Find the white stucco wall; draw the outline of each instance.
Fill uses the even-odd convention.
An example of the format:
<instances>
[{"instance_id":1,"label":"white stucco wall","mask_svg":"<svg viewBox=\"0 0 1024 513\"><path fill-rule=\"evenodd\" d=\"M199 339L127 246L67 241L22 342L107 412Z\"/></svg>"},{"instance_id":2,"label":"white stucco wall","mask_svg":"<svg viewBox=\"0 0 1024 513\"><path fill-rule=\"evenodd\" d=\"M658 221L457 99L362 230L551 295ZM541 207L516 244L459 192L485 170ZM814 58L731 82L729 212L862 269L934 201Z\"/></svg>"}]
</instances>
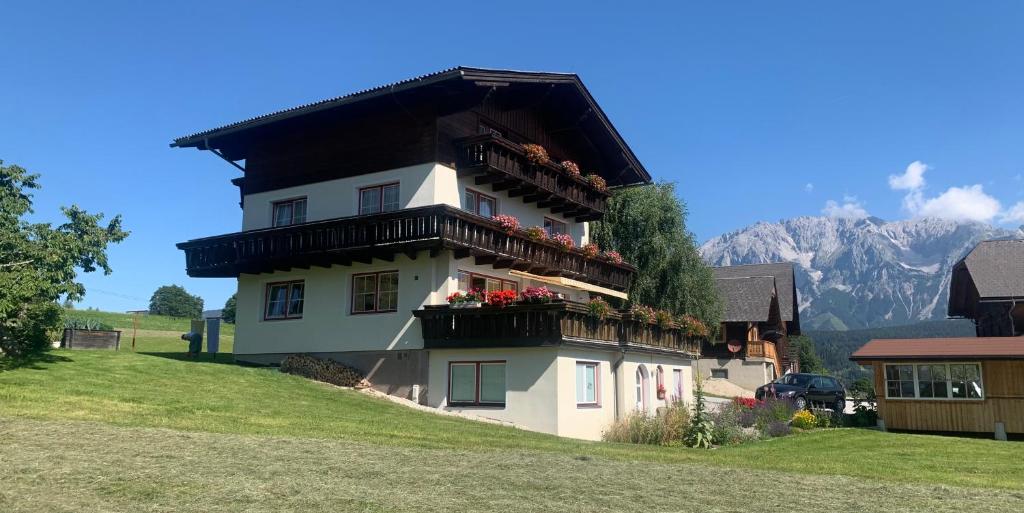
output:
<instances>
[{"instance_id":1,"label":"white stucco wall","mask_svg":"<svg viewBox=\"0 0 1024 513\"><path fill-rule=\"evenodd\" d=\"M245 195L243 203L243 230L272 227L273 202L302 197L307 197L307 222L354 215L358 214L358 192L360 188L399 182L399 196L400 208L412 208L440 204L460 207L460 194L454 169L435 163L428 163L385 171L279 189L271 191Z\"/></svg>"},{"instance_id":2,"label":"white stucco wall","mask_svg":"<svg viewBox=\"0 0 1024 513\"><path fill-rule=\"evenodd\" d=\"M256 275L241 275L238 280L238 300L234 352L242 354L421 349L422 333L420 325L411 312L425 304L443 304L448 280L448 263L450 253L443 253L433 260L422 251L416 261L399 254L393 262L376 261L371 265L356 263L351 266L313 267L309 269ZM398 311L389 313L351 314L352 274L392 270L399 271ZM303 317L295 320L262 320L267 283L304 279L305 285Z\"/></svg>"},{"instance_id":3,"label":"white stucco wall","mask_svg":"<svg viewBox=\"0 0 1024 513\"><path fill-rule=\"evenodd\" d=\"M698 365L702 376L709 379L722 379L720 378L710 378L712 369L725 369L728 373L728 378L724 380L752 392L758 387L765 384L774 379L773 365L769 360L762 358L740 358L702 358Z\"/></svg>"},{"instance_id":4,"label":"white stucco wall","mask_svg":"<svg viewBox=\"0 0 1024 513\"><path fill-rule=\"evenodd\" d=\"M449 410L466 412L478 416L502 421L529 430L550 433L557 433L557 348L532 348L488 349L459 349L430 350L429 359L428 405ZM490 361L504 360L506 364L506 403L504 407L448 407L449 362L457 361Z\"/></svg>"},{"instance_id":5,"label":"white stucco wall","mask_svg":"<svg viewBox=\"0 0 1024 513\"><path fill-rule=\"evenodd\" d=\"M656 414L658 408L667 406L671 404L674 393L673 370L678 369L682 370L683 386L683 394L682 401L686 403L692 403L693 395L693 371L692 360L682 357L667 356L633 352L627 352L625 359L619 367L621 387L619 391L620 397L621 412L624 414L637 409L638 398L636 391L636 371L642 365L646 368L648 375L646 388L648 395L646 410L649 414ZM657 399L656 371L660 364L664 370L666 394L664 399Z\"/></svg>"}]
</instances>

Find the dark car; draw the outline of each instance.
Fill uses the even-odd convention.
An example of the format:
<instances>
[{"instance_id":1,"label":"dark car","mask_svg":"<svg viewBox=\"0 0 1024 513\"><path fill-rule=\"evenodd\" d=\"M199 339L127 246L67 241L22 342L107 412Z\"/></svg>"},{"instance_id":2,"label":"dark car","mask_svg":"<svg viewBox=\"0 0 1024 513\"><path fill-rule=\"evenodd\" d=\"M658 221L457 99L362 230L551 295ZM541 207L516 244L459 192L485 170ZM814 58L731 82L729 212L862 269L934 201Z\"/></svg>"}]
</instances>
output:
<instances>
[{"instance_id":1,"label":"dark car","mask_svg":"<svg viewBox=\"0 0 1024 513\"><path fill-rule=\"evenodd\" d=\"M815 374L799 373L785 375L755 390L755 399L762 400L768 397L792 400L797 408L802 409L806 408L810 405L821 405L841 412L845 407L845 391L842 385L833 377Z\"/></svg>"}]
</instances>

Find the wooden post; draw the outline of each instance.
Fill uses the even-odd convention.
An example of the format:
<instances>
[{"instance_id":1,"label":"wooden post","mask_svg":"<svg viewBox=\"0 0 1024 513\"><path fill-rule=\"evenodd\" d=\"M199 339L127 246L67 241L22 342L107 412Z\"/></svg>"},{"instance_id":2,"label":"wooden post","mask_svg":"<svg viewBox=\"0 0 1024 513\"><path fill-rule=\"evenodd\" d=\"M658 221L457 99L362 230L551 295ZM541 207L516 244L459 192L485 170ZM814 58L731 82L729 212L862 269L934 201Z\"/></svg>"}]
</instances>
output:
<instances>
[{"instance_id":1,"label":"wooden post","mask_svg":"<svg viewBox=\"0 0 1024 513\"><path fill-rule=\"evenodd\" d=\"M132 352L136 352L136 339L138 319L138 312L133 312L133 331L131 349L132 347Z\"/></svg>"}]
</instances>

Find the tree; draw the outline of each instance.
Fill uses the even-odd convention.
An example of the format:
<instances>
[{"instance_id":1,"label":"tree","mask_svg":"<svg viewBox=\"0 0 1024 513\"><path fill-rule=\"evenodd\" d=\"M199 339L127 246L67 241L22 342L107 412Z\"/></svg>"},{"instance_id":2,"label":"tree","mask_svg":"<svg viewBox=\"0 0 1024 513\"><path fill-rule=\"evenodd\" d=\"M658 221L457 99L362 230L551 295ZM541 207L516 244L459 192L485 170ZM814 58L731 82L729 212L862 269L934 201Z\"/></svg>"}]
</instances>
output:
<instances>
[{"instance_id":1,"label":"tree","mask_svg":"<svg viewBox=\"0 0 1024 513\"><path fill-rule=\"evenodd\" d=\"M197 319L202 318L203 306L202 298L190 294L182 287L178 285L169 285L158 288L153 294L150 301L149 310L150 314Z\"/></svg>"},{"instance_id":2,"label":"tree","mask_svg":"<svg viewBox=\"0 0 1024 513\"><path fill-rule=\"evenodd\" d=\"M717 293L711 268L700 258L693 234L686 229L686 205L676 196L673 183L661 183L618 190L610 200L608 210L603 220L592 224L592 237L601 247L618 251L626 261L637 267L638 272L629 292L630 302L667 310L677 315L684 313L698 317L713 333L717 330L723 311L722 303Z\"/></svg>"},{"instance_id":3,"label":"tree","mask_svg":"<svg viewBox=\"0 0 1024 513\"><path fill-rule=\"evenodd\" d=\"M51 335L60 325L62 312L58 302L62 296L73 302L81 299L85 292L84 286L76 281L78 270L91 273L101 268L105 274L110 274L106 251L108 244L122 242L130 233L121 229L121 216L114 216L106 226L100 225L104 214L90 214L74 205L60 208L67 221L57 226L46 223L30 223L23 218L32 212L32 190L39 189L38 174L31 174L17 165L4 166L0 160L0 350L9 357L19 358L31 356L50 348Z\"/></svg>"},{"instance_id":4,"label":"tree","mask_svg":"<svg viewBox=\"0 0 1024 513\"><path fill-rule=\"evenodd\" d=\"M222 313L222 319L227 323L234 324L236 319L237 293L231 296L226 302L223 308Z\"/></svg>"},{"instance_id":5,"label":"tree","mask_svg":"<svg viewBox=\"0 0 1024 513\"><path fill-rule=\"evenodd\" d=\"M826 371L821 359L817 353L815 342L811 337L804 335L794 336L789 338L789 343L796 347L799 359L801 372L816 373L820 374Z\"/></svg>"}]
</instances>

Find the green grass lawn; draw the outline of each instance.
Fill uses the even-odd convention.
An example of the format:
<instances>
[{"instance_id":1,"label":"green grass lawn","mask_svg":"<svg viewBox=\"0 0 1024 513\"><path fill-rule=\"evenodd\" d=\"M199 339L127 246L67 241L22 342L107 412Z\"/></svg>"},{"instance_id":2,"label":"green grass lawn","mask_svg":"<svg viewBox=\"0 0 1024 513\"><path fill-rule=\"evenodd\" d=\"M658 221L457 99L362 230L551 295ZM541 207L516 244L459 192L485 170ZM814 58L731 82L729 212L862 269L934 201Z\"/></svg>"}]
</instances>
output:
<instances>
[{"instance_id":1,"label":"green grass lawn","mask_svg":"<svg viewBox=\"0 0 1024 513\"><path fill-rule=\"evenodd\" d=\"M423 412L267 369L231 365L226 354L217 361L183 361L170 335L155 331L139 340L138 352L58 351L33 366L0 372L0 511L195 511L442 510L611 511L627 509L699 511L761 511L826 504L831 511L1007 511L1024 509L1024 444L846 429L812 432L770 441L707 451L577 441Z\"/></svg>"}]
</instances>

